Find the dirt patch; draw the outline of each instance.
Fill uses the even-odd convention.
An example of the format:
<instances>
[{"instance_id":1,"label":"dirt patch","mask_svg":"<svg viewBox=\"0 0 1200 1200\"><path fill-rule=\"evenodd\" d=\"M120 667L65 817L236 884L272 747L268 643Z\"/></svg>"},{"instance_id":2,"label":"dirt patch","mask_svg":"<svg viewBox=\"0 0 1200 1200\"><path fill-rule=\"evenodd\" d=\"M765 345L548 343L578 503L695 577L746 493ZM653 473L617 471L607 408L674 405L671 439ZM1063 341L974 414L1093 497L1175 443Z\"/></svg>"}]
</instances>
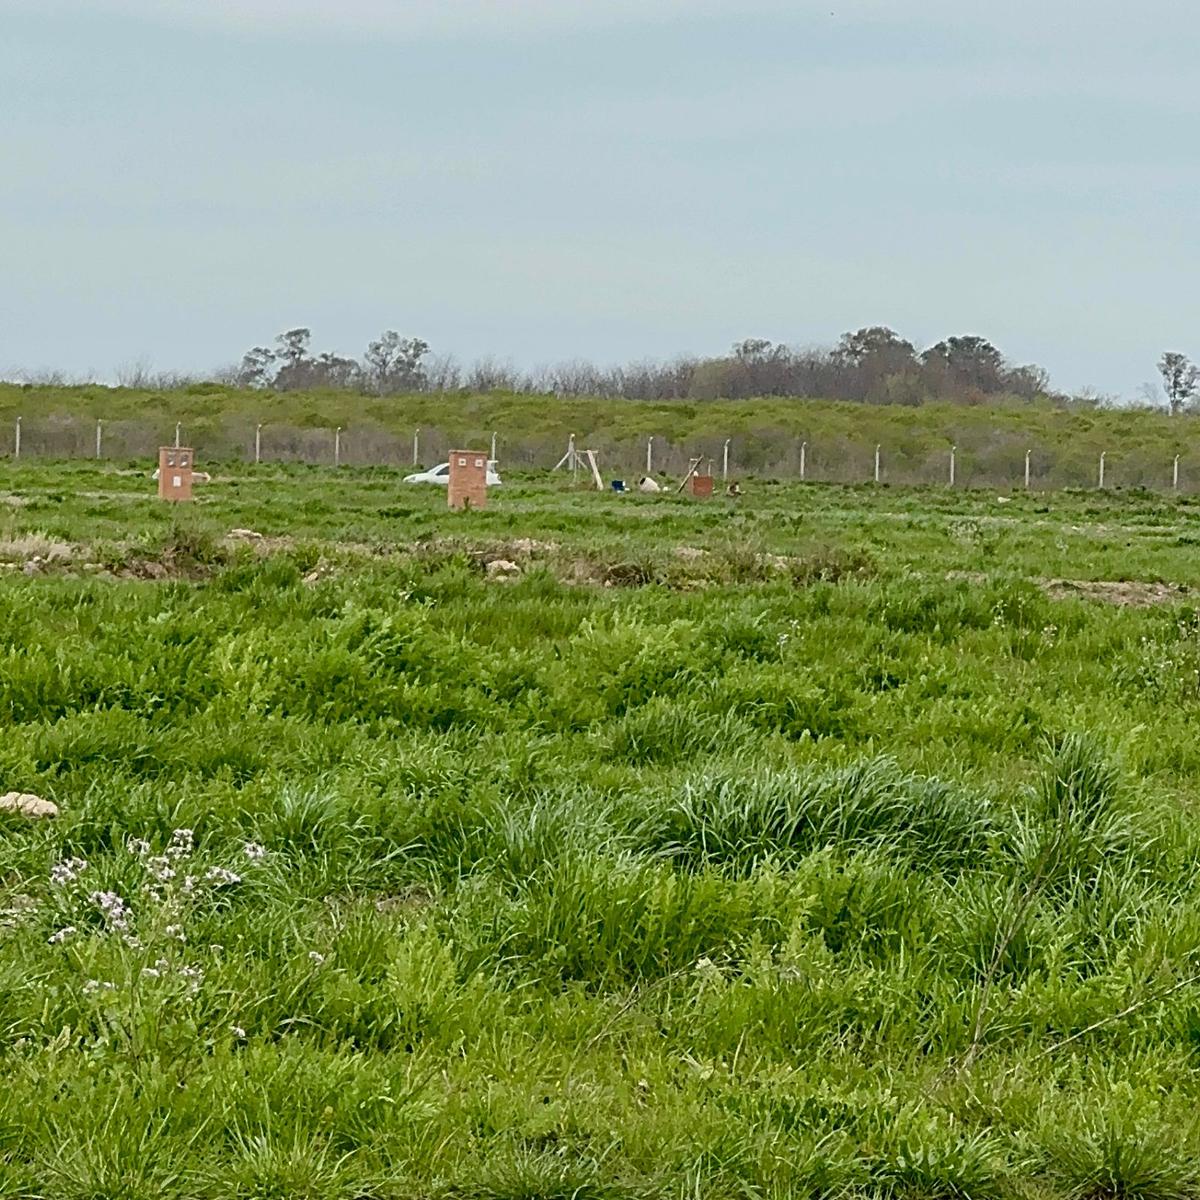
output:
<instances>
[{"instance_id":1,"label":"dirt patch","mask_svg":"<svg viewBox=\"0 0 1200 1200\"><path fill-rule=\"evenodd\" d=\"M1124 607L1152 607L1158 605L1177 603L1192 595L1186 586L1142 581L1090 581L1044 580L1038 584L1053 599L1084 598Z\"/></svg>"}]
</instances>

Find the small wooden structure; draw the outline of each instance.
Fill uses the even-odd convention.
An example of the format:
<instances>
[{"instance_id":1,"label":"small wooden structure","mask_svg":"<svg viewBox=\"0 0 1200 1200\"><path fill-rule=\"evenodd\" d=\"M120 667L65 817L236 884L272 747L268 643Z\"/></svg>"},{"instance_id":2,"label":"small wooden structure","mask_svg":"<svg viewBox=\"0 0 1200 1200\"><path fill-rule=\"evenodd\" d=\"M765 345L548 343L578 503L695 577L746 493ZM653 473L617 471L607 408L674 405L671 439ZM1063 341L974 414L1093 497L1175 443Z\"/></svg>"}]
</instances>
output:
<instances>
[{"instance_id":1,"label":"small wooden structure","mask_svg":"<svg viewBox=\"0 0 1200 1200\"><path fill-rule=\"evenodd\" d=\"M192 499L194 456L192 449L183 447L160 447L158 475L158 497L163 500L174 501L188 501Z\"/></svg>"},{"instance_id":2,"label":"small wooden structure","mask_svg":"<svg viewBox=\"0 0 1200 1200\"><path fill-rule=\"evenodd\" d=\"M485 509L487 505L488 454L484 451L453 450L449 457L448 506L451 510Z\"/></svg>"}]
</instances>

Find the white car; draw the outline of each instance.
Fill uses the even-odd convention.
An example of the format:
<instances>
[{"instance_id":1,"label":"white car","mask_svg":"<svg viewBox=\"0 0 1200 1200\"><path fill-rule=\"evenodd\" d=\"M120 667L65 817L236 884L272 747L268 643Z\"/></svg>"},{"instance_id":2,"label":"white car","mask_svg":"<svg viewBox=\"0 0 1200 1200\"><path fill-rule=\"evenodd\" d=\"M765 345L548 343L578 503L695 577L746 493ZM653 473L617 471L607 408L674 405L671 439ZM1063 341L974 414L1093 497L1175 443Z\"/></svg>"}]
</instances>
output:
<instances>
[{"instance_id":1,"label":"white car","mask_svg":"<svg viewBox=\"0 0 1200 1200\"><path fill-rule=\"evenodd\" d=\"M449 472L449 463L443 463L427 471L411 474L405 477L404 482L409 483L427 483L448 486ZM488 487L502 486L502 481L495 469L497 460L489 460L487 470L486 483Z\"/></svg>"}]
</instances>

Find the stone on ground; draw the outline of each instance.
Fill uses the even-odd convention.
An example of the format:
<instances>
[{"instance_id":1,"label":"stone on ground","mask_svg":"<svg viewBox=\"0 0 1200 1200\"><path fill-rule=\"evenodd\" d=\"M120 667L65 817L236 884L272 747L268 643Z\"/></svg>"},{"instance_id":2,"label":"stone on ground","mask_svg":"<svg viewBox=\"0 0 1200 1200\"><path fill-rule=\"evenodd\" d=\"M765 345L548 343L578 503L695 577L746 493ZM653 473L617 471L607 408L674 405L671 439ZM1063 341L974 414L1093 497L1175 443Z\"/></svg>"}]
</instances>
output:
<instances>
[{"instance_id":1,"label":"stone on ground","mask_svg":"<svg viewBox=\"0 0 1200 1200\"><path fill-rule=\"evenodd\" d=\"M59 814L58 808L53 802L34 795L15 792L10 792L0 797L0 812L11 812L33 819L55 817Z\"/></svg>"}]
</instances>

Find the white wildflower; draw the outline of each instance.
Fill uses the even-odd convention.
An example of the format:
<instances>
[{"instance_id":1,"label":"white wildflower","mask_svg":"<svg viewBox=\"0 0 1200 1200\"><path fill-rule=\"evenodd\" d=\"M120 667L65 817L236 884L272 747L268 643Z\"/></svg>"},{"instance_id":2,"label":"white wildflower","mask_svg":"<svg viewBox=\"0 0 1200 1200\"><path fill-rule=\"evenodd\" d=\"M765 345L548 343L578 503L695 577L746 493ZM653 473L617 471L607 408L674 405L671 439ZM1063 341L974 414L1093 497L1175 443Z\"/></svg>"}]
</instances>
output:
<instances>
[{"instance_id":1,"label":"white wildflower","mask_svg":"<svg viewBox=\"0 0 1200 1200\"><path fill-rule=\"evenodd\" d=\"M117 893L110 891L96 891L89 896L89 901L100 909L110 927L116 930L125 931L128 927L131 913L125 901Z\"/></svg>"},{"instance_id":2,"label":"white wildflower","mask_svg":"<svg viewBox=\"0 0 1200 1200\"><path fill-rule=\"evenodd\" d=\"M186 935L182 926L177 924L167 925L164 931L166 937L183 942L187 941Z\"/></svg>"},{"instance_id":3,"label":"white wildflower","mask_svg":"<svg viewBox=\"0 0 1200 1200\"><path fill-rule=\"evenodd\" d=\"M171 858L180 858L189 856L193 851L195 843L193 829L177 829L172 834L171 840L166 852Z\"/></svg>"},{"instance_id":4,"label":"white wildflower","mask_svg":"<svg viewBox=\"0 0 1200 1200\"><path fill-rule=\"evenodd\" d=\"M50 945L62 944L77 934L77 928L72 925L68 925L57 931L47 940Z\"/></svg>"},{"instance_id":5,"label":"white wildflower","mask_svg":"<svg viewBox=\"0 0 1200 1200\"><path fill-rule=\"evenodd\" d=\"M168 857L164 856L159 856L148 859L147 869L156 881L162 883L168 882L175 877L175 872Z\"/></svg>"},{"instance_id":6,"label":"white wildflower","mask_svg":"<svg viewBox=\"0 0 1200 1200\"><path fill-rule=\"evenodd\" d=\"M236 1039L245 1039L247 1035L245 1029L237 1025L232 1025L229 1030Z\"/></svg>"},{"instance_id":7,"label":"white wildflower","mask_svg":"<svg viewBox=\"0 0 1200 1200\"><path fill-rule=\"evenodd\" d=\"M64 886L76 880L87 869L88 864L85 860L78 858L70 858L52 866L50 873L50 882L56 886Z\"/></svg>"},{"instance_id":8,"label":"white wildflower","mask_svg":"<svg viewBox=\"0 0 1200 1200\"><path fill-rule=\"evenodd\" d=\"M214 866L209 868L205 875L205 881L220 886L237 884L241 882L241 877L232 871L220 866Z\"/></svg>"},{"instance_id":9,"label":"white wildflower","mask_svg":"<svg viewBox=\"0 0 1200 1200\"><path fill-rule=\"evenodd\" d=\"M244 852L247 858L253 861L258 861L264 858L267 852L265 847L256 842L247 842L244 847Z\"/></svg>"},{"instance_id":10,"label":"white wildflower","mask_svg":"<svg viewBox=\"0 0 1200 1200\"><path fill-rule=\"evenodd\" d=\"M129 851L139 857L147 857L150 853L151 847L147 840L140 838L131 838L127 844Z\"/></svg>"},{"instance_id":11,"label":"white wildflower","mask_svg":"<svg viewBox=\"0 0 1200 1200\"><path fill-rule=\"evenodd\" d=\"M314 964L321 965L325 963L326 959L324 955L317 951L315 950L309 952L308 957Z\"/></svg>"}]
</instances>

